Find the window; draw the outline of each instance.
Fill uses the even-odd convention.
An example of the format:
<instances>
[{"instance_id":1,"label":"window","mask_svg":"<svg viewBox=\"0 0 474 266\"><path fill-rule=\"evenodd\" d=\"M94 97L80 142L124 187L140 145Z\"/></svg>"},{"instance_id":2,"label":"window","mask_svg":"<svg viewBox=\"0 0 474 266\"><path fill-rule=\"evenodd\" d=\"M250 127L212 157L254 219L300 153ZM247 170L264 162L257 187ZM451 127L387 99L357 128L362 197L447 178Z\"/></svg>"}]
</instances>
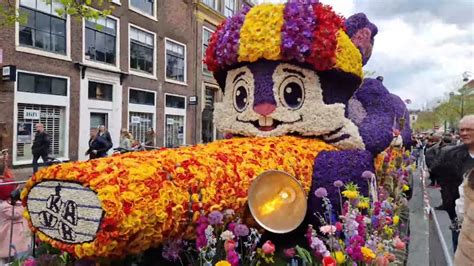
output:
<instances>
[{"instance_id":1,"label":"window","mask_svg":"<svg viewBox=\"0 0 474 266\"><path fill-rule=\"evenodd\" d=\"M25 73L18 73L18 91L34 93L49 94L56 95L67 96L67 81L66 79L37 75Z\"/></svg>"},{"instance_id":2,"label":"window","mask_svg":"<svg viewBox=\"0 0 474 266\"><path fill-rule=\"evenodd\" d=\"M154 35L138 29L134 27L130 27L130 68L136 70L147 73L152 74L154 73L154 68L153 64L154 60Z\"/></svg>"},{"instance_id":3,"label":"window","mask_svg":"<svg viewBox=\"0 0 474 266\"><path fill-rule=\"evenodd\" d=\"M215 0L202 0L203 3L208 6L216 10L218 9L217 2L219 1Z\"/></svg>"},{"instance_id":4,"label":"window","mask_svg":"<svg viewBox=\"0 0 474 266\"><path fill-rule=\"evenodd\" d=\"M166 95L166 107L182 109L185 109L185 98L180 96Z\"/></svg>"},{"instance_id":5,"label":"window","mask_svg":"<svg viewBox=\"0 0 474 266\"><path fill-rule=\"evenodd\" d=\"M215 127L213 121L213 114L215 98L215 89L213 88L206 87L205 90L205 95L204 102L205 106L202 112L202 139L203 143L207 143L213 141L215 138Z\"/></svg>"},{"instance_id":6,"label":"window","mask_svg":"<svg viewBox=\"0 0 474 266\"><path fill-rule=\"evenodd\" d=\"M137 140L141 143L144 143L146 139L146 135L148 130L153 127L153 120L154 114L152 113L136 112L129 112L129 131L133 136L133 138Z\"/></svg>"},{"instance_id":7,"label":"window","mask_svg":"<svg viewBox=\"0 0 474 266\"><path fill-rule=\"evenodd\" d=\"M235 12L235 0L225 0L224 11L224 15L227 17L233 16Z\"/></svg>"},{"instance_id":8,"label":"window","mask_svg":"<svg viewBox=\"0 0 474 266\"><path fill-rule=\"evenodd\" d=\"M130 89L129 103L136 104L150 105L154 106L155 104L155 95L154 93L145 91L139 90Z\"/></svg>"},{"instance_id":9,"label":"window","mask_svg":"<svg viewBox=\"0 0 474 266\"><path fill-rule=\"evenodd\" d=\"M20 26L19 33L19 45L32 47L60 54L66 54L66 18L59 16L55 10L62 8L62 4L53 1L51 5L47 4L42 0L20 0L20 11L27 16L27 24Z\"/></svg>"},{"instance_id":10,"label":"window","mask_svg":"<svg viewBox=\"0 0 474 266\"><path fill-rule=\"evenodd\" d=\"M186 82L185 75L185 45L180 44L170 40L166 40L166 79L174 80L181 82Z\"/></svg>"},{"instance_id":11,"label":"window","mask_svg":"<svg viewBox=\"0 0 474 266\"><path fill-rule=\"evenodd\" d=\"M213 32L208 29L204 28L203 27L202 40L202 56L203 60L205 58L205 54L208 47L209 41ZM208 69L205 63L203 61L203 73L205 74L209 74L210 76L211 72Z\"/></svg>"},{"instance_id":12,"label":"window","mask_svg":"<svg viewBox=\"0 0 474 266\"><path fill-rule=\"evenodd\" d=\"M139 10L147 14L147 15L154 16L154 0L130 0L130 6Z\"/></svg>"},{"instance_id":13,"label":"window","mask_svg":"<svg viewBox=\"0 0 474 266\"><path fill-rule=\"evenodd\" d=\"M106 63L116 65L116 46L117 24L117 20L110 18L100 18L96 21L85 20L85 53L86 59L91 60L98 61Z\"/></svg>"},{"instance_id":14,"label":"window","mask_svg":"<svg viewBox=\"0 0 474 266\"><path fill-rule=\"evenodd\" d=\"M106 84L89 81L88 94L88 98L93 100L112 101L113 95L113 86L109 84Z\"/></svg>"}]
</instances>

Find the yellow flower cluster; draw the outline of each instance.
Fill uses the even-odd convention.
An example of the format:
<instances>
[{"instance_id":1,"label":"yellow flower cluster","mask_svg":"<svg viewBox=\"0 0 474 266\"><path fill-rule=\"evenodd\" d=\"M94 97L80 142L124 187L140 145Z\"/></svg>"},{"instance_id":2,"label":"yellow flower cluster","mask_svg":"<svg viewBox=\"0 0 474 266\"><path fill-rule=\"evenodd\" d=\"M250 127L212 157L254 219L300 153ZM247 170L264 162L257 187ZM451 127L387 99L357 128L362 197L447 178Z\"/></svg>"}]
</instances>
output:
<instances>
[{"instance_id":1,"label":"yellow flower cluster","mask_svg":"<svg viewBox=\"0 0 474 266\"><path fill-rule=\"evenodd\" d=\"M239 62L254 62L259 59L276 60L280 60L281 46L281 31L284 21L283 13L285 5L283 4L276 5L272 4L263 4L253 7L246 15L245 20L240 32L239 56L238 59Z\"/></svg>"},{"instance_id":2,"label":"yellow flower cluster","mask_svg":"<svg viewBox=\"0 0 474 266\"><path fill-rule=\"evenodd\" d=\"M336 67L346 72L351 73L363 79L362 64L362 57L360 52L347 35L344 30L340 29L337 34L336 63Z\"/></svg>"},{"instance_id":3,"label":"yellow flower cluster","mask_svg":"<svg viewBox=\"0 0 474 266\"><path fill-rule=\"evenodd\" d=\"M365 261L366 260L368 262L372 261L376 256L374 252L369 248L364 246L365 247L361 247L361 251L363 255Z\"/></svg>"},{"instance_id":4,"label":"yellow flower cluster","mask_svg":"<svg viewBox=\"0 0 474 266\"><path fill-rule=\"evenodd\" d=\"M212 143L174 149L130 153L84 162L73 162L42 169L27 183L22 193L22 200L25 205L31 188L42 181L51 180L74 181L96 192L105 214L95 238L91 243L71 244L57 241L39 232L40 239L62 250L72 253L77 257L119 257L129 254L137 254L153 246L158 246L166 239L182 235L186 238L194 238L192 225L198 218L201 211L208 213L213 210L232 209L239 212L246 203L248 189L253 179L264 171L273 169L284 171L296 177L308 192L311 187L314 159L321 150L335 150L334 147L316 139L303 138L288 136L263 138L236 138L218 141ZM24 215L29 220L29 213Z\"/></svg>"},{"instance_id":5,"label":"yellow flower cluster","mask_svg":"<svg viewBox=\"0 0 474 266\"><path fill-rule=\"evenodd\" d=\"M349 199L357 199L359 197L359 193L358 191L350 190L346 190L340 193L345 197Z\"/></svg>"}]
</instances>

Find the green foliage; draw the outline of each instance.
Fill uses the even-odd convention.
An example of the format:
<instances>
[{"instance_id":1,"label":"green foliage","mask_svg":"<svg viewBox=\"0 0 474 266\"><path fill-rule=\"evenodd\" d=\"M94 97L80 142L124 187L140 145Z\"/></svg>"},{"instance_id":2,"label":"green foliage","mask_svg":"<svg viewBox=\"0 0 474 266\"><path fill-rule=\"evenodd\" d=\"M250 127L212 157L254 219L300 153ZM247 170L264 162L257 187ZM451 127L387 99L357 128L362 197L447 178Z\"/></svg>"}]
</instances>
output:
<instances>
[{"instance_id":1,"label":"green foliage","mask_svg":"<svg viewBox=\"0 0 474 266\"><path fill-rule=\"evenodd\" d=\"M61 16L69 15L82 21L82 18L90 20L96 20L111 14L113 10L114 6L110 4L113 0L40 0L50 4L53 2L60 3L65 7L54 10ZM17 22L24 25L27 21L27 17L18 10L15 5L15 0L2 0L0 4L0 26L13 26Z\"/></svg>"}]
</instances>

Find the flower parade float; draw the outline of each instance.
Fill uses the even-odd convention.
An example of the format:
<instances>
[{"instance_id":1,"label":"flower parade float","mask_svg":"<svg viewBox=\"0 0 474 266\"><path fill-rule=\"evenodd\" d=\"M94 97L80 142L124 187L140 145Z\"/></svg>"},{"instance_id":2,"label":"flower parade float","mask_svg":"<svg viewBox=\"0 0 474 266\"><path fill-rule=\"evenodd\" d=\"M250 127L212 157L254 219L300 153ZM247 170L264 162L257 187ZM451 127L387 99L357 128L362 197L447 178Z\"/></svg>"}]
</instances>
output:
<instances>
[{"instance_id":1,"label":"flower parade float","mask_svg":"<svg viewBox=\"0 0 474 266\"><path fill-rule=\"evenodd\" d=\"M400 200L389 193L380 193L373 173L388 160L385 156L393 137L392 130L398 127L406 141L410 135L408 113L400 98L390 93L379 79L363 79L362 67L370 58L377 28L364 14L360 13L345 19L334 12L329 6L313 1L298 0L282 4L265 4L245 8L219 25L210 40L205 60L224 93L223 102L215 104L215 126L229 138L210 143L178 148L124 154L85 162L70 162L42 169L28 181L22 193L22 200L27 210L25 215L32 229L42 241L77 258L120 258L162 246L164 254L177 260L178 246L184 241L195 242L198 265L247 265L275 263L275 245L269 240L257 245L263 228L272 232L287 233L296 228L304 227L307 246L284 250L288 258L331 265L353 262L372 264L377 259L387 263L394 260L383 241L404 243L397 234L398 219L394 210ZM253 227L245 225L248 202L250 211L256 221ZM304 204L285 206L285 201L301 200L297 195L304 195ZM273 187L277 197L273 199L264 192ZM270 177L281 176L281 188L277 179L262 179L266 172ZM380 216L377 226L369 227L367 222ZM297 186L287 192L280 192L291 183ZM288 219L274 219L276 211ZM309 222L322 228L306 227ZM404 181L391 184L398 188Z\"/></svg>"}]
</instances>

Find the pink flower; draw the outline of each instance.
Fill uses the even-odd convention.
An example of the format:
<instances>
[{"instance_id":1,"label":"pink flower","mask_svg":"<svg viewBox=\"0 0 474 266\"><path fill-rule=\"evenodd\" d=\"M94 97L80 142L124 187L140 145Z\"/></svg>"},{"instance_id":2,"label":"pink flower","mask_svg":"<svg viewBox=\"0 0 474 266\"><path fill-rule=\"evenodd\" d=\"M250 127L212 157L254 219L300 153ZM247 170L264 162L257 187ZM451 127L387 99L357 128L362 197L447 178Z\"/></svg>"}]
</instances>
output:
<instances>
[{"instance_id":1,"label":"pink flower","mask_svg":"<svg viewBox=\"0 0 474 266\"><path fill-rule=\"evenodd\" d=\"M387 258L383 256L378 256L375 261L375 265L378 266L389 266L389 262L388 258Z\"/></svg>"},{"instance_id":2,"label":"pink flower","mask_svg":"<svg viewBox=\"0 0 474 266\"><path fill-rule=\"evenodd\" d=\"M393 241L393 244L396 249L403 250L406 248L406 244L403 241L402 242L398 236L396 236Z\"/></svg>"},{"instance_id":3,"label":"pink flower","mask_svg":"<svg viewBox=\"0 0 474 266\"><path fill-rule=\"evenodd\" d=\"M269 240L268 240L263 244L262 249L265 255L266 254L273 254L275 251L275 245Z\"/></svg>"},{"instance_id":4,"label":"pink flower","mask_svg":"<svg viewBox=\"0 0 474 266\"><path fill-rule=\"evenodd\" d=\"M28 258L28 259L24 261L22 265L27 266L35 266L37 265L37 261L36 263L35 259L31 258Z\"/></svg>"},{"instance_id":5,"label":"pink flower","mask_svg":"<svg viewBox=\"0 0 474 266\"><path fill-rule=\"evenodd\" d=\"M322 187L321 187L317 189L316 190L314 193L315 196L319 198L327 197L328 194L326 189Z\"/></svg>"},{"instance_id":6,"label":"pink flower","mask_svg":"<svg viewBox=\"0 0 474 266\"><path fill-rule=\"evenodd\" d=\"M328 234L332 235L336 232L337 228L335 226L331 225L324 225L326 226L322 226L321 225L320 230L322 233L327 235Z\"/></svg>"},{"instance_id":7,"label":"pink flower","mask_svg":"<svg viewBox=\"0 0 474 266\"><path fill-rule=\"evenodd\" d=\"M233 266L238 266L239 264L239 257L237 253L233 250L232 250L227 253L226 260Z\"/></svg>"},{"instance_id":8,"label":"pink flower","mask_svg":"<svg viewBox=\"0 0 474 266\"><path fill-rule=\"evenodd\" d=\"M236 244L237 243L233 240L227 240L226 242L225 240L224 247L225 251L228 252L234 250L235 250Z\"/></svg>"},{"instance_id":9,"label":"pink flower","mask_svg":"<svg viewBox=\"0 0 474 266\"><path fill-rule=\"evenodd\" d=\"M338 188L345 186L344 185L344 184L341 180L338 180L334 181L333 185Z\"/></svg>"},{"instance_id":10,"label":"pink flower","mask_svg":"<svg viewBox=\"0 0 474 266\"><path fill-rule=\"evenodd\" d=\"M284 249L283 251L285 256L289 258L293 258L296 254L296 252L295 248L290 248L288 249Z\"/></svg>"}]
</instances>

